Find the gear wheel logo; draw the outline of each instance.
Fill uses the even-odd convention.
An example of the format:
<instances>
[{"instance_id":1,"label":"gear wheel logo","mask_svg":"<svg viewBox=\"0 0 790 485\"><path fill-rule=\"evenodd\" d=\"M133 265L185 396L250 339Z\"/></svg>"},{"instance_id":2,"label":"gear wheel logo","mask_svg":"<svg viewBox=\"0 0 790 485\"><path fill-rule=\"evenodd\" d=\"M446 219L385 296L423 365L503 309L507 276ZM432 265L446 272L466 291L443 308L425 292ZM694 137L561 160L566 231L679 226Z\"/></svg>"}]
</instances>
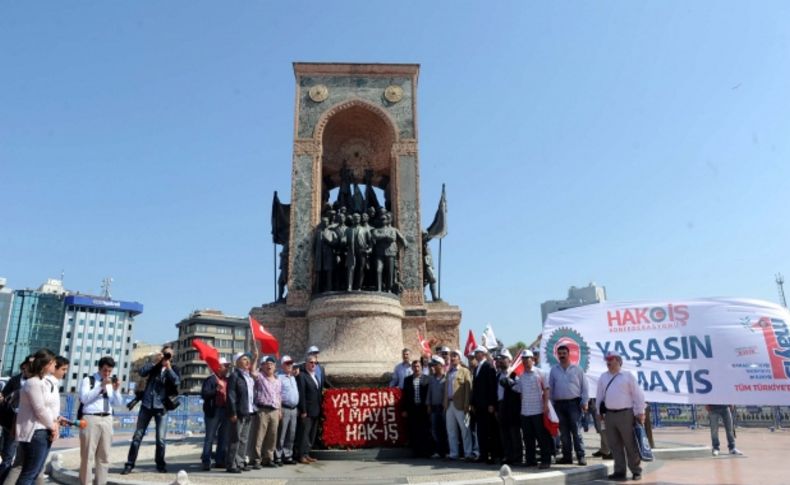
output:
<instances>
[{"instance_id":1,"label":"gear wheel logo","mask_svg":"<svg viewBox=\"0 0 790 485\"><path fill-rule=\"evenodd\" d=\"M589 346L582 336L576 330L566 327L559 327L549 337L546 344L546 359L547 363L553 366L559 364L556 357L557 347L564 345L568 347L569 351L569 359L572 364L578 366L586 372L588 370L590 362L590 350Z\"/></svg>"}]
</instances>

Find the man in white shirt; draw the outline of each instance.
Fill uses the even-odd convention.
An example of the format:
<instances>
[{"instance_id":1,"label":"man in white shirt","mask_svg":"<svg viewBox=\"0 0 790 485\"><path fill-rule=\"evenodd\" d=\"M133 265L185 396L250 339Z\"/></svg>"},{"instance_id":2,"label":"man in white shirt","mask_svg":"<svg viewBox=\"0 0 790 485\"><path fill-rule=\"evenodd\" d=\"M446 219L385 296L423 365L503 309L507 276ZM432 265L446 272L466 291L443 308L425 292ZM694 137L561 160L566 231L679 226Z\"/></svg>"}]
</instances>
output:
<instances>
[{"instance_id":1,"label":"man in white shirt","mask_svg":"<svg viewBox=\"0 0 790 485\"><path fill-rule=\"evenodd\" d=\"M645 416L645 400L644 393L633 374L622 370L622 358L617 352L609 351L605 357L608 371L600 376L596 395L596 402L599 406L608 441L614 460L614 473L607 476L611 480L626 480L626 460L635 480L641 479L641 461L634 435L634 422L638 421L643 424Z\"/></svg>"},{"instance_id":2,"label":"man in white shirt","mask_svg":"<svg viewBox=\"0 0 790 485\"><path fill-rule=\"evenodd\" d=\"M85 424L80 431L80 445L81 461L79 475L80 483L87 484L94 483L98 485L106 484L109 465L109 458L113 431L112 406L123 404L122 396L119 390L120 382L117 377L112 375L115 365L114 359L110 356L105 356L98 361L98 372L92 376L87 376L82 380L79 392L82 411L82 418ZM92 475L95 462L95 482Z\"/></svg>"},{"instance_id":3,"label":"man in white shirt","mask_svg":"<svg viewBox=\"0 0 790 485\"><path fill-rule=\"evenodd\" d=\"M390 387L397 387L403 389L405 378L412 374L410 355L410 351L407 347L402 350L402 362L396 365L393 371L392 377L389 384Z\"/></svg>"}]
</instances>

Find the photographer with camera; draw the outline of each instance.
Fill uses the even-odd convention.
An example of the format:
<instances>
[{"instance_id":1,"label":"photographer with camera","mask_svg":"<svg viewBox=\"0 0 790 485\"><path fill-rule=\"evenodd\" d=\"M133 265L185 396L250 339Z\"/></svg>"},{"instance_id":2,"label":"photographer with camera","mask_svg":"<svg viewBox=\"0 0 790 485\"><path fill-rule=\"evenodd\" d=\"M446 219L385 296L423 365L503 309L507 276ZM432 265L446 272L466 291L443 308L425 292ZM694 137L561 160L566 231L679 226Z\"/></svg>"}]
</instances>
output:
<instances>
[{"instance_id":1,"label":"photographer with camera","mask_svg":"<svg viewBox=\"0 0 790 485\"><path fill-rule=\"evenodd\" d=\"M144 365L139 371L140 377L148 377L141 402L141 407L138 415L137 424L128 455L127 461L121 474L125 475L131 473L136 461L140 445L151 419L155 419L156 431L156 443L155 460L157 471L166 474L165 450L166 415L168 411L173 410L178 407L178 387L180 383L180 377L176 368L172 363L174 352L171 346L164 346L161 351L154 356L151 362Z\"/></svg>"},{"instance_id":2,"label":"photographer with camera","mask_svg":"<svg viewBox=\"0 0 790 485\"><path fill-rule=\"evenodd\" d=\"M116 375L111 375L116 364L112 356L105 356L98 361L98 372L91 376L87 376L83 379L79 390L80 408L78 412L78 419L85 419L86 426L80 431L80 453L81 459L79 475L80 483L88 484L93 483L100 485L106 484L109 465L109 457L112 440L113 428L113 405L123 405L123 400L120 390L120 383ZM93 479L93 470L95 462L95 483Z\"/></svg>"}]
</instances>

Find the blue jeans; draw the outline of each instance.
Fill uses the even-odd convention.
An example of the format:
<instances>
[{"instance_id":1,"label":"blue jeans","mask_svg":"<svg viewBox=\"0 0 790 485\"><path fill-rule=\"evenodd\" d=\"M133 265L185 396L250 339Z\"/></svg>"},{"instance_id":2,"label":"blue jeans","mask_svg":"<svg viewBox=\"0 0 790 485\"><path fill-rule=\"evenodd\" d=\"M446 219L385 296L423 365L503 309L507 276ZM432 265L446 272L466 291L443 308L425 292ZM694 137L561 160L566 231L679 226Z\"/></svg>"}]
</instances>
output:
<instances>
[{"instance_id":1,"label":"blue jeans","mask_svg":"<svg viewBox=\"0 0 790 485\"><path fill-rule=\"evenodd\" d=\"M18 443L17 442L11 431L4 428L2 428L3 440L2 448L0 451L0 457L2 458L2 462L0 465L0 483L3 483L8 475L15 457Z\"/></svg>"},{"instance_id":2,"label":"blue jeans","mask_svg":"<svg viewBox=\"0 0 790 485\"><path fill-rule=\"evenodd\" d=\"M19 442L24 454L24 460L20 474L16 484L19 485L30 485L35 483L38 476L43 469L46 461L51 444L49 430L36 430L33 435L30 442Z\"/></svg>"},{"instance_id":3,"label":"blue jeans","mask_svg":"<svg viewBox=\"0 0 790 485\"><path fill-rule=\"evenodd\" d=\"M568 400L558 400L553 403L556 412L559 418L562 455L566 459L572 459L571 445L572 443L577 458L581 460L585 455L584 445L579 431L581 416L581 403L579 398Z\"/></svg>"},{"instance_id":4,"label":"blue jeans","mask_svg":"<svg viewBox=\"0 0 790 485\"><path fill-rule=\"evenodd\" d=\"M449 448L445 414L443 406L439 405L431 405L431 430L436 449L435 451L443 458L449 453Z\"/></svg>"},{"instance_id":5,"label":"blue jeans","mask_svg":"<svg viewBox=\"0 0 790 485\"><path fill-rule=\"evenodd\" d=\"M206 429L201 460L202 464L210 464L212 455L212 448L215 438L217 442L216 451L214 455L214 462L220 464L225 465L226 461L225 458L227 431L227 424L229 424L226 418L226 407L215 408L214 416L210 418L205 418L205 427Z\"/></svg>"},{"instance_id":6,"label":"blue jeans","mask_svg":"<svg viewBox=\"0 0 790 485\"><path fill-rule=\"evenodd\" d=\"M156 439L155 462L158 469L166 467L165 457L166 414L164 410L153 410L142 405L137 420L137 426L132 441L125 466L133 468L135 464L141 443L151 419L154 418L156 429Z\"/></svg>"},{"instance_id":7,"label":"blue jeans","mask_svg":"<svg viewBox=\"0 0 790 485\"><path fill-rule=\"evenodd\" d=\"M735 439L733 431L733 424L732 415L729 406L717 405L711 405L709 413L711 438L712 442L712 448L719 451L720 443L718 434L719 422L720 417L724 425L726 438L728 445L728 449L731 450L735 448Z\"/></svg>"}]
</instances>

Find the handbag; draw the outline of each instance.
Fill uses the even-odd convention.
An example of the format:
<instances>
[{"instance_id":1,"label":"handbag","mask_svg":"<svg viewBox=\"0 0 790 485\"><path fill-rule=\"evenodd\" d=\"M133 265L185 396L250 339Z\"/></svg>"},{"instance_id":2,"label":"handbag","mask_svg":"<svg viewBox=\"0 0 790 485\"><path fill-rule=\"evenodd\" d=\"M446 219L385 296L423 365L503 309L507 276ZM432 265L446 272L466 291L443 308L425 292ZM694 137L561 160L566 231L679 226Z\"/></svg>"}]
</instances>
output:
<instances>
[{"instance_id":1,"label":"handbag","mask_svg":"<svg viewBox=\"0 0 790 485\"><path fill-rule=\"evenodd\" d=\"M162 401L164 408L168 411L174 410L179 407L181 403L179 395L170 395L165 397Z\"/></svg>"},{"instance_id":2,"label":"handbag","mask_svg":"<svg viewBox=\"0 0 790 485\"><path fill-rule=\"evenodd\" d=\"M644 461L648 462L653 461L654 457L645 429L638 421L635 421L634 428L634 438L636 442L640 458Z\"/></svg>"}]
</instances>

